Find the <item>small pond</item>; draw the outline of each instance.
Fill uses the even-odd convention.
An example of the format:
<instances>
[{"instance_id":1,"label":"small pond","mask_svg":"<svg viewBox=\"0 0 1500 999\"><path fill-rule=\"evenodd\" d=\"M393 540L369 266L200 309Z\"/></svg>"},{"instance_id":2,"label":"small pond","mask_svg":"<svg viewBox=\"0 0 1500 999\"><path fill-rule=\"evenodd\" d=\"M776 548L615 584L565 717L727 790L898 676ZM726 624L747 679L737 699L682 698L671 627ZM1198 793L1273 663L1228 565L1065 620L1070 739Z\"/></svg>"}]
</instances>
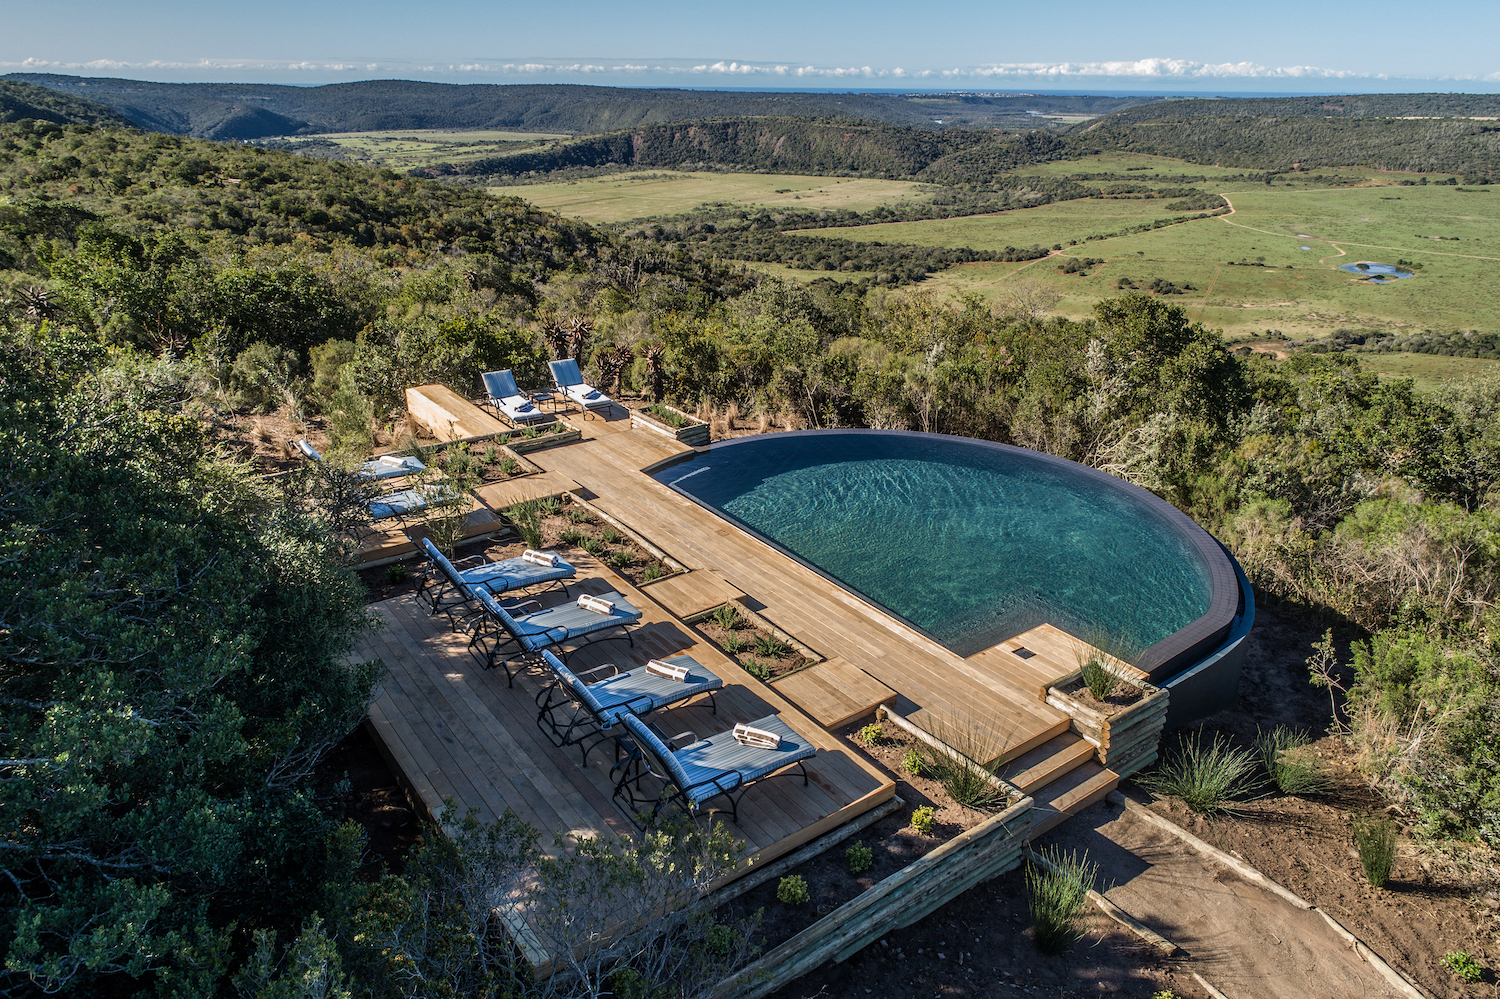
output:
<instances>
[{"instance_id":1,"label":"small pond","mask_svg":"<svg viewBox=\"0 0 1500 999\"><path fill-rule=\"evenodd\" d=\"M1351 264L1340 265L1338 269L1347 272L1370 278L1376 283L1414 276L1414 272L1403 267L1373 262L1360 262Z\"/></svg>"}]
</instances>

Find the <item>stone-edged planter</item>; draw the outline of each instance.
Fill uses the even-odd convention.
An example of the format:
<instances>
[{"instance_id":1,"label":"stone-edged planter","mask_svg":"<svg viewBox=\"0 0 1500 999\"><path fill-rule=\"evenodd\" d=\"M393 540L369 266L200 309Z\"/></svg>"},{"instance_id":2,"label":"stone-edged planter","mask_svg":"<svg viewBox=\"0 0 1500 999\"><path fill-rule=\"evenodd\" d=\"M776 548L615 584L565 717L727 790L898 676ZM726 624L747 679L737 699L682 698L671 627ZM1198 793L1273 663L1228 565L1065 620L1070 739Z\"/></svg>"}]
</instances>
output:
<instances>
[{"instance_id":1,"label":"stone-edged planter","mask_svg":"<svg viewBox=\"0 0 1500 999\"><path fill-rule=\"evenodd\" d=\"M1145 767L1155 760L1167 713L1169 692L1140 680L1127 681L1141 691L1141 696L1133 703L1108 711L1083 701L1066 690L1069 680L1048 688L1046 703L1067 713L1072 720L1072 731L1095 746L1100 762L1123 778Z\"/></svg>"},{"instance_id":2,"label":"stone-edged planter","mask_svg":"<svg viewBox=\"0 0 1500 999\"><path fill-rule=\"evenodd\" d=\"M573 443L581 439L582 431L574 426L561 432L548 432L532 438L521 436L518 431L511 434L507 446L518 455Z\"/></svg>"},{"instance_id":3,"label":"stone-edged planter","mask_svg":"<svg viewBox=\"0 0 1500 999\"><path fill-rule=\"evenodd\" d=\"M666 404L655 404L662 408L682 418L686 423L680 427L675 427L642 410L631 410L631 418L632 426L647 429L691 447L706 447L709 443L710 429L707 423Z\"/></svg>"}]
</instances>

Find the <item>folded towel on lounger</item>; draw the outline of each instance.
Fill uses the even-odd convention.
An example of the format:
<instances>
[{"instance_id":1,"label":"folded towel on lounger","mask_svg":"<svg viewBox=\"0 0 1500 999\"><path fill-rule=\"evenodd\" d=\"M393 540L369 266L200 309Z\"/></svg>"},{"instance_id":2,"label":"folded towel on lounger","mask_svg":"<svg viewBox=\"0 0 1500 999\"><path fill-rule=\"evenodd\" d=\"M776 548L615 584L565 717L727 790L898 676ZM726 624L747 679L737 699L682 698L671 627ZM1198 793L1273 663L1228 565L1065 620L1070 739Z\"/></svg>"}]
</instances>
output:
<instances>
[{"instance_id":1,"label":"folded towel on lounger","mask_svg":"<svg viewBox=\"0 0 1500 999\"><path fill-rule=\"evenodd\" d=\"M578 598L577 603L580 608L601 614L609 615L614 612L615 606L612 602L590 595L585 594Z\"/></svg>"},{"instance_id":2,"label":"folded towel on lounger","mask_svg":"<svg viewBox=\"0 0 1500 999\"><path fill-rule=\"evenodd\" d=\"M541 566L550 567L556 567L559 563L558 557L553 553L539 551L530 549L526 549L521 557L524 561Z\"/></svg>"},{"instance_id":3,"label":"folded towel on lounger","mask_svg":"<svg viewBox=\"0 0 1500 999\"><path fill-rule=\"evenodd\" d=\"M744 745L760 748L773 749L778 748L781 740L780 735L742 723L738 723L733 730L733 736L736 741Z\"/></svg>"},{"instance_id":4,"label":"folded towel on lounger","mask_svg":"<svg viewBox=\"0 0 1500 999\"><path fill-rule=\"evenodd\" d=\"M688 667L674 665L657 660L650 660L645 669L650 673L681 682L686 682L690 674Z\"/></svg>"},{"instance_id":5,"label":"folded towel on lounger","mask_svg":"<svg viewBox=\"0 0 1500 999\"><path fill-rule=\"evenodd\" d=\"M590 400L594 400L600 398L600 392L597 390L591 390L584 394L583 398Z\"/></svg>"},{"instance_id":6,"label":"folded towel on lounger","mask_svg":"<svg viewBox=\"0 0 1500 999\"><path fill-rule=\"evenodd\" d=\"M405 457L392 455L381 455L376 460L381 463L393 467L406 467L407 462Z\"/></svg>"}]
</instances>

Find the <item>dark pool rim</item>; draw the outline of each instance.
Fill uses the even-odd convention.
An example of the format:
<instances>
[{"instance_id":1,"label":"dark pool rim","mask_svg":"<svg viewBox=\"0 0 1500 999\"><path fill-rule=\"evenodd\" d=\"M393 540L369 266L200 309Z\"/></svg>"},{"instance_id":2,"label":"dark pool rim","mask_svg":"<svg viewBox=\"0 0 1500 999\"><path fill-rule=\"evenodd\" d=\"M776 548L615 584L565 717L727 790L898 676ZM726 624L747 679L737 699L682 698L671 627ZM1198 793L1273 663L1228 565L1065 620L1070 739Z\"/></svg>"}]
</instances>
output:
<instances>
[{"instance_id":1,"label":"dark pool rim","mask_svg":"<svg viewBox=\"0 0 1500 999\"><path fill-rule=\"evenodd\" d=\"M985 448L1031 459L1127 494L1154 512L1191 543L1206 567L1211 593L1208 609L1203 615L1147 648L1137 657L1135 665L1154 681L1169 679L1196 664L1224 642L1241 607L1243 597L1233 558L1209 532L1171 504L1142 488L1090 466L1031 449L967 437L912 431L849 428L791 431L756 435L715 442L710 447L679 455L644 470L653 476L672 466L708 453L773 439L857 434L901 437ZM713 507L682 487L656 479L662 485L736 527L842 589L895 618L942 646L937 638L924 629L721 508Z\"/></svg>"}]
</instances>

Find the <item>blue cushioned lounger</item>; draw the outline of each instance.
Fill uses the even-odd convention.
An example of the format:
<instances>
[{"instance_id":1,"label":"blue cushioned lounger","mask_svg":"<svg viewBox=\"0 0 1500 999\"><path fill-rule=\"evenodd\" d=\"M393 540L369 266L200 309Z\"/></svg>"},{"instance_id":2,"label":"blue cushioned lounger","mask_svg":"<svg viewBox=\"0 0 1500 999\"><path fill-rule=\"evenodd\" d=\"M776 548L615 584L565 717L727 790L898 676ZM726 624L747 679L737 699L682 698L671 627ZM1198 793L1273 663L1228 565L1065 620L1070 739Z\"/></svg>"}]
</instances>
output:
<instances>
[{"instance_id":1,"label":"blue cushioned lounger","mask_svg":"<svg viewBox=\"0 0 1500 999\"><path fill-rule=\"evenodd\" d=\"M782 740L776 749L743 745L735 740L730 729L681 748L671 749L663 738L643 720L629 713L619 720L631 739L632 760L616 785L614 796L634 818L646 803L652 806L644 824L650 826L666 806L678 804L693 812L716 797L728 797L733 820L737 823L737 806L748 786L795 764L808 784L808 776L801 762L814 756L817 749L775 714L750 722L750 726L775 733ZM643 778L649 776L666 783L658 796L642 800L635 795Z\"/></svg>"},{"instance_id":2,"label":"blue cushioned lounger","mask_svg":"<svg viewBox=\"0 0 1500 999\"><path fill-rule=\"evenodd\" d=\"M482 378L492 407L515 426L549 419L525 394L518 389L511 370L506 370L483 373Z\"/></svg>"},{"instance_id":3,"label":"blue cushioned lounger","mask_svg":"<svg viewBox=\"0 0 1500 999\"><path fill-rule=\"evenodd\" d=\"M708 693L714 714L717 709L714 693L724 685L721 679L687 654L666 658L662 662L690 670L687 678L682 681L652 673L644 665L621 673L612 663L576 675L548 650L540 654L554 676L553 682L538 692L536 699L539 709L537 724L557 746L580 745L585 765L589 750L610 737L609 732L626 713L644 717L660 709ZM587 683L582 679L608 669L617 670L613 675Z\"/></svg>"},{"instance_id":4,"label":"blue cushioned lounger","mask_svg":"<svg viewBox=\"0 0 1500 999\"><path fill-rule=\"evenodd\" d=\"M429 601L431 612L446 612L457 627L453 609L468 606L479 611L476 589L482 589L492 594L499 594L545 584L560 583L566 593L566 580L576 575L575 567L555 555L558 564L550 567L536 564L519 557L489 562L481 556L475 556L455 562L448 559L428 537L421 537L419 544L430 570L417 580L419 592ZM464 569L465 563L473 563L478 562Z\"/></svg>"},{"instance_id":5,"label":"blue cushioned lounger","mask_svg":"<svg viewBox=\"0 0 1500 999\"><path fill-rule=\"evenodd\" d=\"M377 521L394 518L403 520L434 505L455 500L459 495L448 486L419 486L413 488L381 496L369 502L369 510L372 520Z\"/></svg>"},{"instance_id":6,"label":"blue cushioned lounger","mask_svg":"<svg viewBox=\"0 0 1500 999\"><path fill-rule=\"evenodd\" d=\"M607 409L613 404L611 399L591 386L585 384L577 362L574 358L549 362L549 366L556 385L566 398L580 405L586 416L597 409Z\"/></svg>"},{"instance_id":7,"label":"blue cushioned lounger","mask_svg":"<svg viewBox=\"0 0 1500 999\"><path fill-rule=\"evenodd\" d=\"M505 669L509 684L513 685L514 674L508 653L533 654L584 638L590 642L604 640L607 634L618 629L624 633L613 638L624 637L634 646L629 630L643 615L618 593L610 590L596 596L615 605L612 612L604 614L582 608L573 601L521 616L514 616L488 591L475 591L484 611L475 625L468 649L488 669L500 665Z\"/></svg>"}]
</instances>

